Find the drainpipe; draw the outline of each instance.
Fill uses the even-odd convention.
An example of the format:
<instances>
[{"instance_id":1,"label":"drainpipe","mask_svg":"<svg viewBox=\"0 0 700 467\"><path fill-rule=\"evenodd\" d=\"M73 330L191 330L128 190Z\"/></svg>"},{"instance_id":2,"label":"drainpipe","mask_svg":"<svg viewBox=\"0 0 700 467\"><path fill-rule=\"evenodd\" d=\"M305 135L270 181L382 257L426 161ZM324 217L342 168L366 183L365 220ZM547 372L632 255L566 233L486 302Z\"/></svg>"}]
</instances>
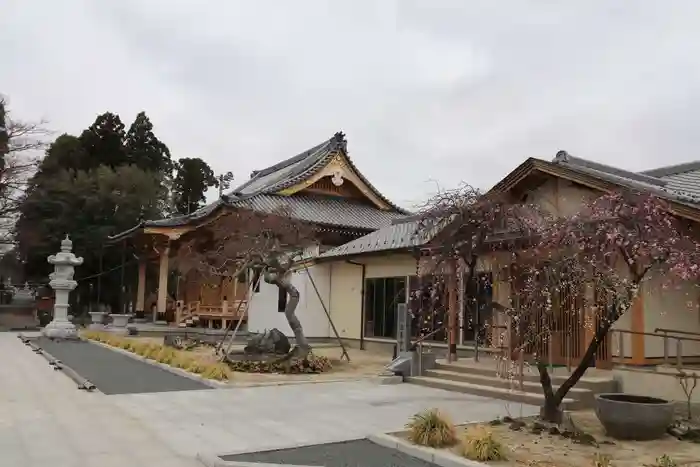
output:
<instances>
[{"instance_id":1,"label":"drainpipe","mask_svg":"<svg viewBox=\"0 0 700 467\"><path fill-rule=\"evenodd\" d=\"M361 315L360 338L360 351L365 349L364 343L365 325L365 289L366 267L365 263L360 263L349 260L346 260L346 263L362 267L361 278Z\"/></svg>"}]
</instances>

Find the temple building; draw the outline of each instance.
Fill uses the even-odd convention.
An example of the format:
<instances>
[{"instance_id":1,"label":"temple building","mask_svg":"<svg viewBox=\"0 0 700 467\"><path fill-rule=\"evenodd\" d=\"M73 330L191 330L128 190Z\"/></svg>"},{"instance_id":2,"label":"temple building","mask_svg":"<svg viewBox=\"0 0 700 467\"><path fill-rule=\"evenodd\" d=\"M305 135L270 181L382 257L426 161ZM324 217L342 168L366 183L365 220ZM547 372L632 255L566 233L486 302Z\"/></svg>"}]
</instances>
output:
<instances>
[{"instance_id":1,"label":"temple building","mask_svg":"<svg viewBox=\"0 0 700 467\"><path fill-rule=\"evenodd\" d=\"M252 288L250 274L238 278L215 281L193 272L183 276L171 273L171 259L182 244L198 234L198 229L214 220L227 210L249 209L257 212L274 214L282 208L293 218L313 226L321 241L313 255L352 241L379 229L409 214L381 194L358 169L349 156L345 136L339 132L329 139L295 156L264 169L254 171L247 182L210 204L189 215L143 222L129 230L110 237L109 242L130 242L139 253L139 269L134 308L138 317L164 324L179 325L194 320L207 327L225 327L232 320L246 319L250 330L254 331L278 327L286 332L288 327L283 314L278 312L279 295L277 287L263 282ZM293 280L301 295L297 313L309 337L329 337L328 303L320 300L328 295L333 275L326 264L295 271ZM147 270L151 265L158 272L156 282L147 285ZM242 311L248 303L246 316Z\"/></svg>"}]
</instances>

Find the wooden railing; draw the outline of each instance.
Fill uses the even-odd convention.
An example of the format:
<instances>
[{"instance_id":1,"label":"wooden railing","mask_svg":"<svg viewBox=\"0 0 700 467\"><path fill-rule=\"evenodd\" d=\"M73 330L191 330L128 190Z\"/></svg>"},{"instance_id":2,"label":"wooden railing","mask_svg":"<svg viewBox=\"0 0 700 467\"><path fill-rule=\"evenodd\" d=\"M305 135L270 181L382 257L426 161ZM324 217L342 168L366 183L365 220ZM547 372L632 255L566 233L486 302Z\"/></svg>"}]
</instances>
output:
<instances>
[{"instance_id":1,"label":"wooden railing","mask_svg":"<svg viewBox=\"0 0 700 467\"><path fill-rule=\"evenodd\" d=\"M234 301L226 302L226 306L222 305L203 305L198 301L188 303L176 312L176 322L180 323L189 318L196 316L200 318L229 319L242 319L245 315L245 300Z\"/></svg>"}]
</instances>

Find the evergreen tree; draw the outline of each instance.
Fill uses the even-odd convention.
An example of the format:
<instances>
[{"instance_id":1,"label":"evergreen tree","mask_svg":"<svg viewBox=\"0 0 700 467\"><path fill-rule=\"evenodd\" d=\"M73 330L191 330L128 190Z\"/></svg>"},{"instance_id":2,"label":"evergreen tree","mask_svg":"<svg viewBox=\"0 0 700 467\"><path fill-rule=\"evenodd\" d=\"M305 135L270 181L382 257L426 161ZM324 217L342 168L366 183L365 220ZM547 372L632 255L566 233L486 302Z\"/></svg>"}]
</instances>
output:
<instances>
[{"instance_id":1,"label":"evergreen tree","mask_svg":"<svg viewBox=\"0 0 700 467\"><path fill-rule=\"evenodd\" d=\"M176 162L176 173L173 183L172 192L173 204L177 213L182 214L189 214L195 211L201 207L206 199L205 195L208 188L218 186L219 182L212 169L206 162L199 158L183 158Z\"/></svg>"},{"instance_id":2,"label":"evergreen tree","mask_svg":"<svg viewBox=\"0 0 700 467\"><path fill-rule=\"evenodd\" d=\"M156 136L153 132L153 125L145 112L140 112L130 127L126 135L125 146L128 162L135 165L143 170L148 171L168 177L172 176L173 165L168 147L161 141Z\"/></svg>"},{"instance_id":3,"label":"evergreen tree","mask_svg":"<svg viewBox=\"0 0 700 467\"><path fill-rule=\"evenodd\" d=\"M101 165L105 165L111 168L115 168L128 163L126 150L124 145L125 135L125 127L119 116L110 112L107 112L98 116L93 124L81 134L80 139L88 157L86 161L88 165L79 169L84 170L90 170L96 168Z\"/></svg>"}]
</instances>

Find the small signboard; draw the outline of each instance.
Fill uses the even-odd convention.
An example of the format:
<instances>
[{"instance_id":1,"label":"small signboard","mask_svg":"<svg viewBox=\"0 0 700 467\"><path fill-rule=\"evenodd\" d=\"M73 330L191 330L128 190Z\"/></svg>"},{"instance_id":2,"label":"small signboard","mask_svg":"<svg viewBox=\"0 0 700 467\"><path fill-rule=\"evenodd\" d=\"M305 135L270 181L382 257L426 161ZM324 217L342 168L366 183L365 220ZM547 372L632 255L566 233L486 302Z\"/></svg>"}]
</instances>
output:
<instances>
[{"instance_id":1,"label":"small signboard","mask_svg":"<svg viewBox=\"0 0 700 467\"><path fill-rule=\"evenodd\" d=\"M410 321L408 312L408 308L406 304L397 304L397 316L396 320L397 326L397 346L398 354L404 352L408 352L411 346L411 338Z\"/></svg>"}]
</instances>

